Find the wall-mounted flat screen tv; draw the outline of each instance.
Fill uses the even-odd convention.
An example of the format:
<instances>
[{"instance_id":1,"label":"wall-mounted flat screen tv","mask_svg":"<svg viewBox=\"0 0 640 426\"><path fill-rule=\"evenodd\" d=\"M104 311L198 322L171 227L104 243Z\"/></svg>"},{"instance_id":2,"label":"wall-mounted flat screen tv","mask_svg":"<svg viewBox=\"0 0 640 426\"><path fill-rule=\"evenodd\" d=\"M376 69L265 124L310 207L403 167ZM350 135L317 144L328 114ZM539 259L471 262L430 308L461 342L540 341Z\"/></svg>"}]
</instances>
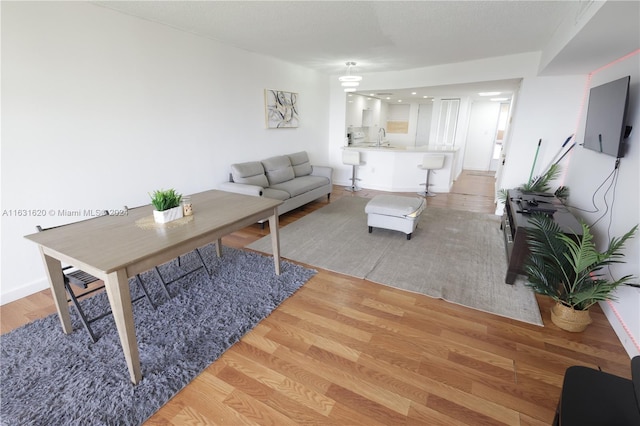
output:
<instances>
[{"instance_id":1,"label":"wall-mounted flat screen tv","mask_svg":"<svg viewBox=\"0 0 640 426\"><path fill-rule=\"evenodd\" d=\"M626 125L626 115L628 106L630 75L590 89L584 140L584 148L619 158L624 156L624 139L628 134L629 130Z\"/></svg>"}]
</instances>

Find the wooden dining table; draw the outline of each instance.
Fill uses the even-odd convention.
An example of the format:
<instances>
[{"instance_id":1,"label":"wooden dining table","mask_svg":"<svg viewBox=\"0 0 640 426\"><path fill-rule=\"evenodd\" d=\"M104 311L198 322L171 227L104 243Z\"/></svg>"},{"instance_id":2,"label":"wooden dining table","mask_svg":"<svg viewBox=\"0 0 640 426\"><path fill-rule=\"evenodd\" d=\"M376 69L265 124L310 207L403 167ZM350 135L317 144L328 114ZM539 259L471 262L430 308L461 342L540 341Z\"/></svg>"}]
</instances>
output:
<instances>
[{"instance_id":1,"label":"wooden dining table","mask_svg":"<svg viewBox=\"0 0 640 426\"><path fill-rule=\"evenodd\" d=\"M277 208L283 201L214 190L191 195L193 216L162 225L153 223L151 218L153 209L151 205L125 210L121 214L101 216L45 230L24 237L38 244L49 280L54 300L64 333L69 334L72 330L69 308L63 280L62 263L74 266L104 281L106 290L131 380L136 385L142 380L139 352L136 337L129 285L129 278L160 265L188 252L214 242L220 255L222 237L239 229L268 218L272 243L275 274L280 275L280 260L279 229Z\"/></svg>"}]
</instances>

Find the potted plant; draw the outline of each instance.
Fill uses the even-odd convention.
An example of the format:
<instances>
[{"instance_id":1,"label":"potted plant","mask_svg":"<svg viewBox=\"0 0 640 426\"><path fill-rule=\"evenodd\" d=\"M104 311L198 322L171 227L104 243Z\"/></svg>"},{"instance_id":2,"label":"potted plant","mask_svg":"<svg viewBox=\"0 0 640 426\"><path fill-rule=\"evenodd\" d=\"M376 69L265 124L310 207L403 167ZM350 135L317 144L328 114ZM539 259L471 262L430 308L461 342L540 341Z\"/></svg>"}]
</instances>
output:
<instances>
[{"instance_id":1,"label":"potted plant","mask_svg":"<svg viewBox=\"0 0 640 426\"><path fill-rule=\"evenodd\" d=\"M155 222L160 223L166 223L183 217L183 210L181 204L182 195L178 193L173 189L167 190L157 190L152 194L150 194L152 204L156 208L153 212Z\"/></svg>"},{"instance_id":2,"label":"potted plant","mask_svg":"<svg viewBox=\"0 0 640 426\"><path fill-rule=\"evenodd\" d=\"M588 309L598 301L614 300L613 290L618 286L630 280L632 276L628 275L616 280L609 280L602 273L603 267L615 263L621 263L624 255L621 251L626 241L634 235L638 227L638 224L620 238L612 238L606 250L601 252L596 249L589 226L582 222L582 235L566 235L553 219L543 214L535 214L529 219L533 227L527 230L527 239L530 253L524 268L528 276L528 286L538 293L551 297L556 303L551 313L552 322L566 331L582 332L591 321Z\"/></svg>"},{"instance_id":3,"label":"potted plant","mask_svg":"<svg viewBox=\"0 0 640 426\"><path fill-rule=\"evenodd\" d=\"M547 171L542 175L533 177L529 182L523 184L519 187L515 188L525 193L548 193L551 189L550 183L555 180L560 176L561 170L560 166L556 163L551 165ZM563 204L569 196L569 188L560 185L554 192L554 194ZM508 195L507 190L503 189L498 191L498 199L503 202L507 201Z\"/></svg>"}]
</instances>

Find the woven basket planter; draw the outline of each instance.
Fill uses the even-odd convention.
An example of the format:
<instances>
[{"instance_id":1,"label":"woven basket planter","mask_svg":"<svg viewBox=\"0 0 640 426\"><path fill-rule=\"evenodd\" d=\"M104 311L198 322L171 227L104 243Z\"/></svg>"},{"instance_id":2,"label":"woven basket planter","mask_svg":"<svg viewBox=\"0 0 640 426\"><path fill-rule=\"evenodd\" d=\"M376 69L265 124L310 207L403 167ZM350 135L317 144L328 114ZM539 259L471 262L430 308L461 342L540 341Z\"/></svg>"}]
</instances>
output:
<instances>
[{"instance_id":1,"label":"woven basket planter","mask_svg":"<svg viewBox=\"0 0 640 426\"><path fill-rule=\"evenodd\" d=\"M560 303L556 303L551 310L551 319L554 324L563 330L571 332L583 332L586 328L592 321L588 310L576 310Z\"/></svg>"}]
</instances>

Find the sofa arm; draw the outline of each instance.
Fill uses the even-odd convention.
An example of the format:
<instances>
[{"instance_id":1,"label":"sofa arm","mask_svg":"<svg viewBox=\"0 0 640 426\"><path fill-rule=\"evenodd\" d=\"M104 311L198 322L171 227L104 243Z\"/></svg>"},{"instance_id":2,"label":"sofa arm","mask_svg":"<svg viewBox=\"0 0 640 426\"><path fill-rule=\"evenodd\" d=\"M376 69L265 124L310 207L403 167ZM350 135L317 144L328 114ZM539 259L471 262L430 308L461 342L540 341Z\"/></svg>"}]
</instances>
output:
<instances>
[{"instance_id":1,"label":"sofa arm","mask_svg":"<svg viewBox=\"0 0 640 426\"><path fill-rule=\"evenodd\" d=\"M224 182L220 184L219 189L225 191L254 196L262 196L264 188L260 186L254 185L231 182Z\"/></svg>"},{"instance_id":2,"label":"sofa arm","mask_svg":"<svg viewBox=\"0 0 640 426\"><path fill-rule=\"evenodd\" d=\"M312 166L312 171L311 175L316 176L322 176L328 178L331 184L332 178L332 173L333 169L332 167L322 166L314 166L316 165Z\"/></svg>"}]
</instances>

